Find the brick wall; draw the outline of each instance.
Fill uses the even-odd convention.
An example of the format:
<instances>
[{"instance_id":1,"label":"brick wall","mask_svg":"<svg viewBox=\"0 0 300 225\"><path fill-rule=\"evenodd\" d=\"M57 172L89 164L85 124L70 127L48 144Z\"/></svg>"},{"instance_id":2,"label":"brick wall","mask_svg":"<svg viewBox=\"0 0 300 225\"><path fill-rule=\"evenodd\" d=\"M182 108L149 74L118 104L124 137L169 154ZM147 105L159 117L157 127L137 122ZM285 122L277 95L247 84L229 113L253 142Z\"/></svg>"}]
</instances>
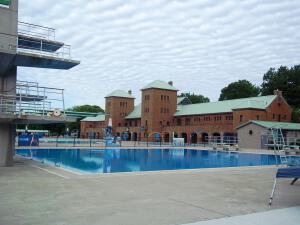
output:
<instances>
[{"instance_id":1,"label":"brick wall","mask_svg":"<svg viewBox=\"0 0 300 225\"><path fill-rule=\"evenodd\" d=\"M108 121L110 117L112 120L112 125L114 134L115 132L115 128L118 127L128 126L127 122L124 118L129 115L129 113L133 111L134 107L134 99L132 98L111 97L110 97L107 97L106 100L105 108L106 116L106 125L108 125Z\"/></svg>"},{"instance_id":2,"label":"brick wall","mask_svg":"<svg viewBox=\"0 0 300 225\"><path fill-rule=\"evenodd\" d=\"M142 137L145 141L145 133L151 134L155 132L162 132L164 126L169 126L172 122L173 116L176 111L177 105L177 91L166 90L156 89L147 89L142 91L142 95L141 116L142 114L141 121L141 125L146 128L146 131L142 133Z\"/></svg>"},{"instance_id":3,"label":"brick wall","mask_svg":"<svg viewBox=\"0 0 300 225\"><path fill-rule=\"evenodd\" d=\"M105 121L99 122L94 122L82 121L80 125L81 125L80 133L80 137L83 138L89 138L89 133L95 133L95 137L100 139L103 138L103 128L106 128Z\"/></svg>"},{"instance_id":4,"label":"brick wall","mask_svg":"<svg viewBox=\"0 0 300 225\"><path fill-rule=\"evenodd\" d=\"M154 137L153 133L159 132L165 141L171 141L174 132L179 137L185 137L188 143L193 135L197 142L203 141L205 136L210 136L217 135L224 136L236 134L236 127L251 120L258 120L275 121L290 122L292 110L280 93L277 93L277 97L266 110L248 109L243 109L235 110L231 113L226 113L206 115L200 115L173 117L177 107L177 92L168 90L154 89L150 89L142 90L141 119L135 119L125 120L124 117L134 110L134 99L121 98L117 97L110 97L106 99L106 112L111 115L113 123L114 135L121 134L128 131L133 140L147 140L147 134L151 135L148 141L154 141ZM91 128L89 123L86 124L82 123L82 127L83 133L93 130L97 131L101 128ZM102 126L106 127L108 123L108 116L105 122ZM148 128L144 131L141 131L141 127Z\"/></svg>"}]
</instances>

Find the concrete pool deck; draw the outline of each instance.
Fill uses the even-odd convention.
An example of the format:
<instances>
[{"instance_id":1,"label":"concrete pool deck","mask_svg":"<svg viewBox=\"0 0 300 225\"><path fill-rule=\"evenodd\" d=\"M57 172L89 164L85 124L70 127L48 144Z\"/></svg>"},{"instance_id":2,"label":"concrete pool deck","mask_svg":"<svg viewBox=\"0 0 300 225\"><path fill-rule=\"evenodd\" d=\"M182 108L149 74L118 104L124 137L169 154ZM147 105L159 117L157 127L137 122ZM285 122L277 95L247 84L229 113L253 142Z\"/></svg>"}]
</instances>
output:
<instances>
[{"instance_id":1,"label":"concrete pool deck","mask_svg":"<svg viewBox=\"0 0 300 225\"><path fill-rule=\"evenodd\" d=\"M83 224L98 225L176 225L192 223L206 220L224 218L296 206L300 206L300 181L291 187L290 180L279 180L277 189L272 207L268 206L268 199L271 190L276 167L256 167L205 169L174 171L88 175L79 175L22 158L16 157L14 167L0 168L0 225L41 225L45 224L62 225L70 224L75 225Z\"/></svg>"}]
</instances>

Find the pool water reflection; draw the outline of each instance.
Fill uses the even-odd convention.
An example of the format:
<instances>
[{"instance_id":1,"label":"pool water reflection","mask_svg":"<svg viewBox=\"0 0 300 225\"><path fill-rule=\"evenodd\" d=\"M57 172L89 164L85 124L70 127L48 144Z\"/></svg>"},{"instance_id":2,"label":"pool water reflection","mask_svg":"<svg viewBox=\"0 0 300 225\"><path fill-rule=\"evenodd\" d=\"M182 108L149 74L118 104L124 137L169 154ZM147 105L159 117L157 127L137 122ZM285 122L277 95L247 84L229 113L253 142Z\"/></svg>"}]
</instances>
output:
<instances>
[{"instance_id":1,"label":"pool water reflection","mask_svg":"<svg viewBox=\"0 0 300 225\"><path fill-rule=\"evenodd\" d=\"M19 155L26 157L31 157L35 160L42 161L47 164L69 169L83 173L113 173L122 172L145 171L172 170L206 168L233 167L250 166L273 165L275 164L275 156L271 155L256 154L221 152L202 150L172 149L158 149L154 150L144 149L114 149L98 150L76 149L35 149L31 150L25 149L19 149L15 151ZM300 164L300 157L290 157L290 160Z\"/></svg>"}]
</instances>

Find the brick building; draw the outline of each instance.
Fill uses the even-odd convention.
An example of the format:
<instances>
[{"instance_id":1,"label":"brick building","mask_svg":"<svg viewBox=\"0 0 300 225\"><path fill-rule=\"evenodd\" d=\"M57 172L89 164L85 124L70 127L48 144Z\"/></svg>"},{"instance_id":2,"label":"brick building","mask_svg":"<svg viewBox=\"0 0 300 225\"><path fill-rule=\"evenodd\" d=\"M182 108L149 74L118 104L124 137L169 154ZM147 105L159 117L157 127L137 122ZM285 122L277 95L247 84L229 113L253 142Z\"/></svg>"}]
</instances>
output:
<instances>
[{"instance_id":1,"label":"brick building","mask_svg":"<svg viewBox=\"0 0 300 225\"><path fill-rule=\"evenodd\" d=\"M160 135L165 143L171 141L172 137L183 137L187 143L193 143L204 142L208 136L221 137L232 137L236 136L236 127L251 120L290 122L292 110L283 97L281 91L274 91L274 95L255 97L206 103L192 104L187 97L177 97L178 90L174 87L172 82L167 83L162 81L157 80L149 84L141 89L141 103L134 107L134 98L129 90L129 92L118 90L106 96L106 114L98 116L98 118L86 118L81 121L81 137L84 138L91 136L102 138L102 129L108 125L109 118L111 118L113 127L113 132L115 136L122 136L125 132L129 140L147 140L154 141L154 136ZM92 136L89 132L95 133Z\"/></svg>"}]
</instances>

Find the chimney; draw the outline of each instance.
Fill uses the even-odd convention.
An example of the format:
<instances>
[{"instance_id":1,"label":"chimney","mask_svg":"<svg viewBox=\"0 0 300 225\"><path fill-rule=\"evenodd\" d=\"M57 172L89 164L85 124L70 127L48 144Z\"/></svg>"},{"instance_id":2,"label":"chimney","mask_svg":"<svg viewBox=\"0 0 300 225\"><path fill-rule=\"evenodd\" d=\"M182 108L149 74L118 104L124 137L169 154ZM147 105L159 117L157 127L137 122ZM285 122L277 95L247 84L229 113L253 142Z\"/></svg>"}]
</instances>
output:
<instances>
[{"instance_id":1,"label":"chimney","mask_svg":"<svg viewBox=\"0 0 300 225\"><path fill-rule=\"evenodd\" d=\"M128 94L132 95L132 90L128 90Z\"/></svg>"},{"instance_id":2,"label":"chimney","mask_svg":"<svg viewBox=\"0 0 300 225\"><path fill-rule=\"evenodd\" d=\"M173 86L173 81L169 81L168 84L171 86Z\"/></svg>"},{"instance_id":3,"label":"chimney","mask_svg":"<svg viewBox=\"0 0 300 225\"><path fill-rule=\"evenodd\" d=\"M274 95L277 95L278 97L282 97L282 91L281 91L277 89L278 90L274 90Z\"/></svg>"}]
</instances>

